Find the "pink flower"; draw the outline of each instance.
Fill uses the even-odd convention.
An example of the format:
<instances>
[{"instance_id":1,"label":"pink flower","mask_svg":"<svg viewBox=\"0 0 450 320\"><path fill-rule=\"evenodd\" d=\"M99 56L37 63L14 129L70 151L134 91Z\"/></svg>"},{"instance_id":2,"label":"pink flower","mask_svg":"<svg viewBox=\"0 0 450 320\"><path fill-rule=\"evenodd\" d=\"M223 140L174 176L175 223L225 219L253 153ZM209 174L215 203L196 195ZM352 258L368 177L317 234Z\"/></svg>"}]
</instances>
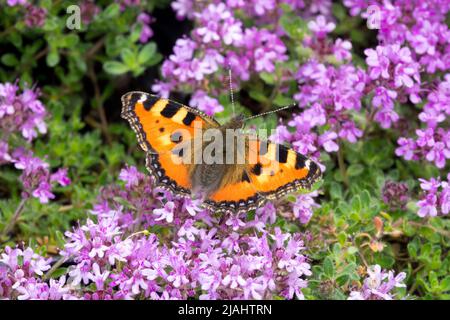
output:
<instances>
[{"instance_id":1,"label":"pink flower","mask_svg":"<svg viewBox=\"0 0 450 320\"><path fill-rule=\"evenodd\" d=\"M254 1L253 6L254 12L255 10L256 15L261 16L268 13L270 11L274 10L274 9L276 6L276 4L274 0L257 0L259 1Z\"/></svg>"},{"instance_id":2,"label":"pink flower","mask_svg":"<svg viewBox=\"0 0 450 320\"><path fill-rule=\"evenodd\" d=\"M140 35L140 39L139 39L141 43L147 43L149 39L153 36L153 31L149 26L152 21L152 17L148 14L144 12L143 12L138 15L137 20L139 22L142 24L142 30Z\"/></svg>"},{"instance_id":3,"label":"pink flower","mask_svg":"<svg viewBox=\"0 0 450 320\"><path fill-rule=\"evenodd\" d=\"M27 0L7 0L8 7L9 6L13 6L20 5L25 6L23 5L27 4Z\"/></svg>"},{"instance_id":4,"label":"pink flower","mask_svg":"<svg viewBox=\"0 0 450 320\"><path fill-rule=\"evenodd\" d=\"M311 218L313 214L313 208L317 207L321 207L319 205L315 203L313 197L317 196L317 192L313 192L313 193L306 195L301 195L297 197L296 201L293 206L293 212L295 217L299 219L300 223L304 224L308 223Z\"/></svg>"},{"instance_id":5,"label":"pink flower","mask_svg":"<svg viewBox=\"0 0 450 320\"><path fill-rule=\"evenodd\" d=\"M125 182L126 182L126 186L127 188L131 188L137 186L139 183L141 178L142 178L141 174L137 169L135 166L127 166L121 170L119 175L119 179Z\"/></svg>"},{"instance_id":6,"label":"pink flower","mask_svg":"<svg viewBox=\"0 0 450 320\"><path fill-rule=\"evenodd\" d=\"M99 265L95 262L92 267L93 272L88 274L90 275L89 276L90 280L94 282L97 290L104 290L104 285L106 280L108 279L110 272L105 270L106 271L102 272L101 273Z\"/></svg>"},{"instance_id":7,"label":"pink flower","mask_svg":"<svg viewBox=\"0 0 450 320\"><path fill-rule=\"evenodd\" d=\"M334 23L330 22L327 23L326 19L323 15L319 15L316 20L309 21L308 24L308 28L315 33L316 36L320 39L320 38L324 38L327 34L334 30L336 26Z\"/></svg>"},{"instance_id":8,"label":"pink flower","mask_svg":"<svg viewBox=\"0 0 450 320\"><path fill-rule=\"evenodd\" d=\"M208 96L205 91L199 90L193 94L193 95L190 101L190 105L196 107L200 110L204 112L208 115L213 115L224 110L223 106L219 103L217 99Z\"/></svg>"},{"instance_id":9,"label":"pink flower","mask_svg":"<svg viewBox=\"0 0 450 320\"><path fill-rule=\"evenodd\" d=\"M228 286L232 289L234 289L238 287L239 286L243 286L247 285L245 279L241 276L240 271L240 267L234 264L231 268L230 273L225 276L222 281L222 285Z\"/></svg>"},{"instance_id":10,"label":"pink flower","mask_svg":"<svg viewBox=\"0 0 450 320\"><path fill-rule=\"evenodd\" d=\"M351 143L356 143L357 139L362 137L363 133L362 131L355 126L354 122L350 121L349 121L342 123L342 127L339 133L339 137L345 139Z\"/></svg>"},{"instance_id":11,"label":"pink flower","mask_svg":"<svg viewBox=\"0 0 450 320\"><path fill-rule=\"evenodd\" d=\"M445 160L450 158L450 151L443 142L438 142L433 145L430 150L426 155L426 159L431 162L434 162L437 167L441 169L445 167L446 162L447 161Z\"/></svg>"},{"instance_id":12,"label":"pink flower","mask_svg":"<svg viewBox=\"0 0 450 320\"><path fill-rule=\"evenodd\" d=\"M391 291L395 288L401 287L405 287L405 284L403 282L406 277L406 273L402 272L395 276L392 271L384 272L379 265L375 265L367 268L368 277L364 281L363 287L358 291L352 291L349 296L348 300L391 300L394 298L394 294Z\"/></svg>"},{"instance_id":13,"label":"pink flower","mask_svg":"<svg viewBox=\"0 0 450 320\"><path fill-rule=\"evenodd\" d=\"M153 210L153 214L160 216L154 220L157 220L155 221L166 220L167 222L168 223L172 223L173 221L175 205L172 201L168 201L164 206L163 208Z\"/></svg>"},{"instance_id":14,"label":"pink flower","mask_svg":"<svg viewBox=\"0 0 450 320\"><path fill-rule=\"evenodd\" d=\"M60 168L54 173L50 176L50 181L59 183L62 186L68 186L71 182L70 178L68 177L67 172L68 170L65 168Z\"/></svg>"},{"instance_id":15,"label":"pink flower","mask_svg":"<svg viewBox=\"0 0 450 320\"><path fill-rule=\"evenodd\" d=\"M413 139L409 138L405 138L401 137L403 138L399 138L397 142L399 146L395 151L396 155L398 156L402 156L407 160L411 160L416 159L415 151L417 148L416 142Z\"/></svg>"},{"instance_id":16,"label":"pink flower","mask_svg":"<svg viewBox=\"0 0 450 320\"><path fill-rule=\"evenodd\" d=\"M56 196L52 193L51 192L51 187L49 183L42 181L38 186L32 193L32 194L34 197L39 199L41 203L48 203L49 201L49 199L54 199L55 197Z\"/></svg>"},{"instance_id":17,"label":"pink flower","mask_svg":"<svg viewBox=\"0 0 450 320\"><path fill-rule=\"evenodd\" d=\"M194 0L176 0L171 3L172 10L173 9L176 13L176 15L179 20L181 20L187 17L187 18L192 19L193 17L194 12L193 8Z\"/></svg>"},{"instance_id":18,"label":"pink flower","mask_svg":"<svg viewBox=\"0 0 450 320\"><path fill-rule=\"evenodd\" d=\"M437 216L437 199L436 195L430 194L431 195L427 195L424 199L419 201L418 205L420 208L418 212L419 217L424 217L428 216L432 217Z\"/></svg>"},{"instance_id":19,"label":"pink flower","mask_svg":"<svg viewBox=\"0 0 450 320\"><path fill-rule=\"evenodd\" d=\"M390 77L388 69L390 62L386 56L386 52L385 48L381 46L377 46L375 50L371 49L367 49L363 52L367 55L366 62L369 67L369 75L371 79L378 79L380 76L386 79Z\"/></svg>"},{"instance_id":20,"label":"pink flower","mask_svg":"<svg viewBox=\"0 0 450 320\"><path fill-rule=\"evenodd\" d=\"M326 132L322 134L319 138L319 144L322 145L327 152L335 152L339 150L339 146L338 145L334 140L336 140L338 136L337 136L336 132L332 131L326 131Z\"/></svg>"}]
</instances>

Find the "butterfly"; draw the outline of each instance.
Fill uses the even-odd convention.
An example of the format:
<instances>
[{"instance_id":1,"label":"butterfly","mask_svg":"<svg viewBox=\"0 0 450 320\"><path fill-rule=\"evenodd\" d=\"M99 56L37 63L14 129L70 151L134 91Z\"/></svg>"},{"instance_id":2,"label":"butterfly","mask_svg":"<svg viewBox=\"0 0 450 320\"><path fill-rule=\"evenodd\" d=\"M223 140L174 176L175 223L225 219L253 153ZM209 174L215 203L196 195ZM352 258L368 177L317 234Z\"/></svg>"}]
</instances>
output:
<instances>
[{"instance_id":1,"label":"butterfly","mask_svg":"<svg viewBox=\"0 0 450 320\"><path fill-rule=\"evenodd\" d=\"M217 212L237 212L255 209L269 201L280 198L288 193L301 189L310 189L321 177L321 170L315 162L301 154L283 145L270 142L242 132L244 121L243 116L236 116L223 126L213 118L196 109L176 102L143 92L133 91L122 96L122 118L127 120L136 134L140 146L146 154L146 166L157 186L171 191L178 195L196 197L199 193L205 207ZM205 134L211 132L224 134L237 129L238 134L225 142L222 147L214 149L211 155L215 158L224 159L222 151L235 150L231 157L232 161L215 162L195 161L196 156L211 148L213 140L198 140L196 133ZM240 144L242 136L244 141Z\"/></svg>"}]
</instances>

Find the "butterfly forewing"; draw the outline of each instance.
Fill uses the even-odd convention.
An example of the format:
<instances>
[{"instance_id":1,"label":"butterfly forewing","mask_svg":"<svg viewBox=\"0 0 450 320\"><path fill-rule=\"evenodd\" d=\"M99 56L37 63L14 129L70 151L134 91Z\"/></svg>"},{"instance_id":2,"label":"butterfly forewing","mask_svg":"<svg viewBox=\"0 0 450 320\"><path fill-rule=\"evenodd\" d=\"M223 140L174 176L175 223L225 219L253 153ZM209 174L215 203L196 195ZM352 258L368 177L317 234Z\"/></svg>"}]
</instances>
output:
<instances>
[{"instance_id":1,"label":"butterfly forewing","mask_svg":"<svg viewBox=\"0 0 450 320\"><path fill-rule=\"evenodd\" d=\"M197 127L203 130L208 127L219 126L217 122L193 108L188 107L168 99L164 99L142 92L129 92L122 97L122 117L128 120L136 134L141 147L147 154L147 168L155 179L158 185L168 188L175 192L179 192L186 194L190 193L191 184L189 177L189 166L181 164L177 156L181 158L183 154L177 146L182 143L194 138L194 128Z\"/></svg>"}]
</instances>

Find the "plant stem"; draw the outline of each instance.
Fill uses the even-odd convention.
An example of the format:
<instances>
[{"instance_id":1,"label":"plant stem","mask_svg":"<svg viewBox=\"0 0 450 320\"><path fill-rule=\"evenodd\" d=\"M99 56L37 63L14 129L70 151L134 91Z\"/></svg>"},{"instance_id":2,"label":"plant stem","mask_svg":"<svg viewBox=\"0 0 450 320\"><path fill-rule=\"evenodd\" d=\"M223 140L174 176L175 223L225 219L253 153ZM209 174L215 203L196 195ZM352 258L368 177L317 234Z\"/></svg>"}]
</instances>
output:
<instances>
[{"instance_id":1,"label":"plant stem","mask_svg":"<svg viewBox=\"0 0 450 320\"><path fill-rule=\"evenodd\" d=\"M52 274L55 270L56 270L65 262L66 258L67 257L61 257L45 274L43 277L43 279L44 281L48 279Z\"/></svg>"},{"instance_id":2,"label":"plant stem","mask_svg":"<svg viewBox=\"0 0 450 320\"><path fill-rule=\"evenodd\" d=\"M349 182L346 167L344 159L343 150L342 144L340 142L339 147L338 153L337 155L338 159L338 163L339 167L342 177L344 183L347 188L349 187Z\"/></svg>"},{"instance_id":3,"label":"plant stem","mask_svg":"<svg viewBox=\"0 0 450 320\"><path fill-rule=\"evenodd\" d=\"M100 89L95 71L93 66L92 63L89 66L88 71L88 75L94 87L95 97L101 123L101 130L106 139L108 144L111 145L112 141L112 139L109 133L108 128L108 124L105 111L104 108L102 99Z\"/></svg>"},{"instance_id":4,"label":"plant stem","mask_svg":"<svg viewBox=\"0 0 450 320\"><path fill-rule=\"evenodd\" d=\"M0 38L2 38L6 36L14 30L14 27L12 26L8 28L1 32L0 33Z\"/></svg>"},{"instance_id":5,"label":"plant stem","mask_svg":"<svg viewBox=\"0 0 450 320\"><path fill-rule=\"evenodd\" d=\"M23 71L30 67L33 63L35 63L40 59L45 56L49 52L49 48L47 47L46 47L40 51L30 60L29 60L23 64L20 65L17 70L14 74L12 78L13 79L18 78Z\"/></svg>"},{"instance_id":6,"label":"plant stem","mask_svg":"<svg viewBox=\"0 0 450 320\"><path fill-rule=\"evenodd\" d=\"M28 198L22 198L18 206L15 211L13 216L10 221L8 225L6 226L1 235L3 236L7 236L11 230L12 230L16 223L20 215L23 210L25 204Z\"/></svg>"},{"instance_id":7,"label":"plant stem","mask_svg":"<svg viewBox=\"0 0 450 320\"><path fill-rule=\"evenodd\" d=\"M142 223L143 211L142 209L139 209L136 216L136 222L134 226L133 231L135 234L140 228Z\"/></svg>"},{"instance_id":8,"label":"plant stem","mask_svg":"<svg viewBox=\"0 0 450 320\"><path fill-rule=\"evenodd\" d=\"M93 56L102 48L105 43L105 39L106 40L104 37L99 40L87 51L85 55L86 59L88 59Z\"/></svg>"}]
</instances>

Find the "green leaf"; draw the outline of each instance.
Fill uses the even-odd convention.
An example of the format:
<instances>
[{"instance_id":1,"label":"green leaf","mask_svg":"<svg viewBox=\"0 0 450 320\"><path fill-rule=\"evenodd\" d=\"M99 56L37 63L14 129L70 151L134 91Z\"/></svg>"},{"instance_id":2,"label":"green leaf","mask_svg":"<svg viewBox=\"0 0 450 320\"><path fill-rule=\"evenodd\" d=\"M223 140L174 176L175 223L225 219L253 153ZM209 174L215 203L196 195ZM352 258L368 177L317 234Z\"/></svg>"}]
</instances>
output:
<instances>
[{"instance_id":1,"label":"green leaf","mask_svg":"<svg viewBox=\"0 0 450 320\"><path fill-rule=\"evenodd\" d=\"M64 46L64 47L69 48L75 47L78 43L79 42L79 38L77 34L75 33L71 33L67 35L63 38Z\"/></svg>"},{"instance_id":2,"label":"green leaf","mask_svg":"<svg viewBox=\"0 0 450 320\"><path fill-rule=\"evenodd\" d=\"M334 255L339 255L341 253L342 247L340 244L336 243L333 246L332 250Z\"/></svg>"},{"instance_id":3,"label":"green leaf","mask_svg":"<svg viewBox=\"0 0 450 320\"><path fill-rule=\"evenodd\" d=\"M51 278L56 279L57 279L66 274L68 268L62 267L64 268L59 268L54 271L51 275Z\"/></svg>"},{"instance_id":4,"label":"green leaf","mask_svg":"<svg viewBox=\"0 0 450 320\"><path fill-rule=\"evenodd\" d=\"M22 47L23 41L21 34L18 32L13 32L9 35L9 39L14 46L18 48Z\"/></svg>"},{"instance_id":5,"label":"green leaf","mask_svg":"<svg viewBox=\"0 0 450 320\"><path fill-rule=\"evenodd\" d=\"M340 199L343 197L342 190L342 186L339 184L335 182L332 182L330 185L330 190L329 188L330 195L332 199Z\"/></svg>"},{"instance_id":6,"label":"green leaf","mask_svg":"<svg viewBox=\"0 0 450 320\"><path fill-rule=\"evenodd\" d=\"M415 258L417 257L418 250L418 246L417 242L409 242L407 245L407 247L408 253L410 257Z\"/></svg>"},{"instance_id":7,"label":"green leaf","mask_svg":"<svg viewBox=\"0 0 450 320\"><path fill-rule=\"evenodd\" d=\"M108 73L114 75L119 75L127 72L130 71L129 67L122 63L117 61L108 61L103 64L103 69Z\"/></svg>"},{"instance_id":8,"label":"green leaf","mask_svg":"<svg viewBox=\"0 0 450 320\"><path fill-rule=\"evenodd\" d=\"M58 64L60 60L60 56L58 51L56 50L52 50L47 54L46 61L46 62L49 67L54 67Z\"/></svg>"},{"instance_id":9,"label":"green leaf","mask_svg":"<svg viewBox=\"0 0 450 320\"><path fill-rule=\"evenodd\" d=\"M345 19L347 16L346 10L344 6L336 3L332 5L332 9L333 15L334 16L339 20L341 21Z\"/></svg>"},{"instance_id":10,"label":"green leaf","mask_svg":"<svg viewBox=\"0 0 450 320\"><path fill-rule=\"evenodd\" d=\"M57 244L57 245L62 247L63 245L64 247L65 242L65 238L62 232L58 230L55 232L55 236Z\"/></svg>"},{"instance_id":11,"label":"green leaf","mask_svg":"<svg viewBox=\"0 0 450 320\"><path fill-rule=\"evenodd\" d=\"M267 100L267 98L260 90L256 89L252 89L254 90L250 90L249 94L251 98L259 102L266 102Z\"/></svg>"},{"instance_id":12,"label":"green leaf","mask_svg":"<svg viewBox=\"0 0 450 320\"><path fill-rule=\"evenodd\" d=\"M363 43L366 37L366 33L361 31L362 30L351 30L350 32L351 38L353 42L362 43Z\"/></svg>"},{"instance_id":13,"label":"green leaf","mask_svg":"<svg viewBox=\"0 0 450 320\"><path fill-rule=\"evenodd\" d=\"M324 260L323 264L323 268L324 272L329 278L333 278L335 274L335 269L334 264L331 258L330 257L326 257Z\"/></svg>"},{"instance_id":14,"label":"green leaf","mask_svg":"<svg viewBox=\"0 0 450 320\"><path fill-rule=\"evenodd\" d=\"M390 267L391 269L395 262L395 259L391 256L386 254L382 254L376 255L375 253L375 260L381 267L389 269Z\"/></svg>"},{"instance_id":15,"label":"green leaf","mask_svg":"<svg viewBox=\"0 0 450 320\"><path fill-rule=\"evenodd\" d=\"M19 62L15 55L10 53L5 53L7 54L2 55L1 60L2 63L7 66L11 67L16 66Z\"/></svg>"},{"instance_id":16,"label":"green leaf","mask_svg":"<svg viewBox=\"0 0 450 320\"><path fill-rule=\"evenodd\" d=\"M259 75L262 80L267 84L272 85L275 83L275 75L274 73L262 72Z\"/></svg>"},{"instance_id":17,"label":"green leaf","mask_svg":"<svg viewBox=\"0 0 450 320\"><path fill-rule=\"evenodd\" d=\"M103 11L103 16L107 19L115 18L115 17L119 15L120 11L120 6L118 3L114 3L110 5Z\"/></svg>"},{"instance_id":18,"label":"green leaf","mask_svg":"<svg viewBox=\"0 0 450 320\"><path fill-rule=\"evenodd\" d=\"M347 284L349 282L350 278L348 274L343 274L339 276L338 276L336 280L336 281L339 285L343 286Z\"/></svg>"},{"instance_id":19,"label":"green leaf","mask_svg":"<svg viewBox=\"0 0 450 320\"><path fill-rule=\"evenodd\" d=\"M139 40L142 29L142 24L137 24L133 29L129 37L129 40L133 43L134 43L138 40Z\"/></svg>"},{"instance_id":20,"label":"green leaf","mask_svg":"<svg viewBox=\"0 0 450 320\"><path fill-rule=\"evenodd\" d=\"M44 31L52 31L56 30L59 26L59 19L56 17L48 17L45 21L43 28Z\"/></svg>"},{"instance_id":21,"label":"green leaf","mask_svg":"<svg viewBox=\"0 0 450 320\"><path fill-rule=\"evenodd\" d=\"M273 101L274 104L281 107L282 106L287 106L293 103L294 101L294 100L288 97L281 95L283 94L278 93Z\"/></svg>"},{"instance_id":22,"label":"green leaf","mask_svg":"<svg viewBox=\"0 0 450 320\"><path fill-rule=\"evenodd\" d=\"M344 245L347 239L347 234L343 231L342 231L338 234L337 239L341 245Z\"/></svg>"},{"instance_id":23,"label":"green leaf","mask_svg":"<svg viewBox=\"0 0 450 320\"><path fill-rule=\"evenodd\" d=\"M416 279L417 284L421 286L426 289L426 291L430 292L431 291L430 287L426 281L420 276L419 275Z\"/></svg>"},{"instance_id":24,"label":"green leaf","mask_svg":"<svg viewBox=\"0 0 450 320\"><path fill-rule=\"evenodd\" d=\"M354 246L350 246L347 250L347 252L351 255L353 255L357 253L358 252L358 248Z\"/></svg>"},{"instance_id":25,"label":"green leaf","mask_svg":"<svg viewBox=\"0 0 450 320\"><path fill-rule=\"evenodd\" d=\"M133 75L134 77L138 77L140 75L145 71L145 67L140 66L136 66L132 69Z\"/></svg>"},{"instance_id":26,"label":"green leaf","mask_svg":"<svg viewBox=\"0 0 450 320\"><path fill-rule=\"evenodd\" d=\"M298 40L302 40L304 36L307 31L307 26L306 21L293 14L289 13L288 13L283 15L280 19L280 23L282 27L290 38Z\"/></svg>"},{"instance_id":27,"label":"green leaf","mask_svg":"<svg viewBox=\"0 0 450 320\"><path fill-rule=\"evenodd\" d=\"M370 206L371 200L371 196L368 190L364 189L362 193L361 194L361 203L363 208L369 208Z\"/></svg>"},{"instance_id":28,"label":"green leaf","mask_svg":"<svg viewBox=\"0 0 450 320\"><path fill-rule=\"evenodd\" d=\"M156 52L156 44L152 42L150 43L149 43L142 48L138 55L138 59L137 59L139 64L144 64L150 60Z\"/></svg>"},{"instance_id":29,"label":"green leaf","mask_svg":"<svg viewBox=\"0 0 450 320\"><path fill-rule=\"evenodd\" d=\"M136 65L136 56L131 49L127 48L124 48L121 52L121 57L124 63L131 69L133 69Z\"/></svg>"},{"instance_id":30,"label":"green leaf","mask_svg":"<svg viewBox=\"0 0 450 320\"><path fill-rule=\"evenodd\" d=\"M429 282L431 286L431 290L434 291L439 287L439 283L438 278L435 272L433 271L431 271L428 276Z\"/></svg>"},{"instance_id":31,"label":"green leaf","mask_svg":"<svg viewBox=\"0 0 450 320\"><path fill-rule=\"evenodd\" d=\"M75 60L76 65L79 71L83 72L81 73L86 73L87 69L87 65L85 59L84 59L80 57L76 57Z\"/></svg>"},{"instance_id":32,"label":"green leaf","mask_svg":"<svg viewBox=\"0 0 450 320\"><path fill-rule=\"evenodd\" d=\"M351 201L352 211L356 213L362 212L361 211L362 207L361 203L361 199L359 195L357 195L353 197Z\"/></svg>"},{"instance_id":33,"label":"green leaf","mask_svg":"<svg viewBox=\"0 0 450 320\"><path fill-rule=\"evenodd\" d=\"M445 292L450 291L450 276L445 277L443 280L442 280L440 284L440 288L441 292Z\"/></svg>"},{"instance_id":34,"label":"green leaf","mask_svg":"<svg viewBox=\"0 0 450 320\"><path fill-rule=\"evenodd\" d=\"M155 53L151 58L149 61L147 61L146 65L148 66L152 66L157 64L162 60L163 56L159 53Z\"/></svg>"},{"instance_id":35,"label":"green leaf","mask_svg":"<svg viewBox=\"0 0 450 320\"><path fill-rule=\"evenodd\" d=\"M352 176L351 177L360 175L364 170L364 166L360 164L352 164L347 168L347 172L348 176Z\"/></svg>"}]
</instances>

